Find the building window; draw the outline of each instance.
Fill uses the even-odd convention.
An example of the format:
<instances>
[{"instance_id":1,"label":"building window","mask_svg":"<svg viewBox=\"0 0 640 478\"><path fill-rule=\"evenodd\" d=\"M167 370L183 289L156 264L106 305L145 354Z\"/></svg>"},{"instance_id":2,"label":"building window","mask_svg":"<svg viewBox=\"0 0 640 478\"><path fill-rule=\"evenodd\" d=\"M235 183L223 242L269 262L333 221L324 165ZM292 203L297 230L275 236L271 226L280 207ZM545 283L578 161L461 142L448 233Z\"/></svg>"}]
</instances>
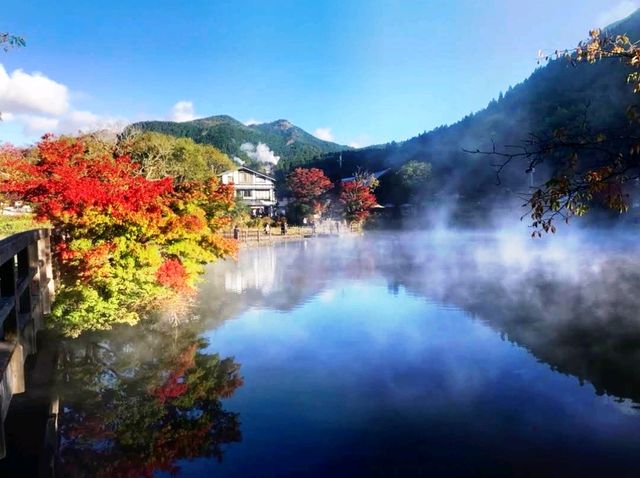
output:
<instances>
[{"instance_id":1,"label":"building window","mask_svg":"<svg viewBox=\"0 0 640 478\"><path fill-rule=\"evenodd\" d=\"M240 171L242 172L239 172L239 182L242 183L252 183L252 176L250 173L244 172Z\"/></svg>"},{"instance_id":2,"label":"building window","mask_svg":"<svg viewBox=\"0 0 640 478\"><path fill-rule=\"evenodd\" d=\"M242 193L242 197L247 198L253 197L252 196L252 191L250 190L242 190L241 193Z\"/></svg>"},{"instance_id":3,"label":"building window","mask_svg":"<svg viewBox=\"0 0 640 478\"><path fill-rule=\"evenodd\" d=\"M256 189L255 194L256 199L268 200L271 199L271 195L269 190L257 190Z\"/></svg>"},{"instance_id":4,"label":"building window","mask_svg":"<svg viewBox=\"0 0 640 478\"><path fill-rule=\"evenodd\" d=\"M256 199L271 199L271 191L267 190L258 190L255 195L256 197Z\"/></svg>"}]
</instances>

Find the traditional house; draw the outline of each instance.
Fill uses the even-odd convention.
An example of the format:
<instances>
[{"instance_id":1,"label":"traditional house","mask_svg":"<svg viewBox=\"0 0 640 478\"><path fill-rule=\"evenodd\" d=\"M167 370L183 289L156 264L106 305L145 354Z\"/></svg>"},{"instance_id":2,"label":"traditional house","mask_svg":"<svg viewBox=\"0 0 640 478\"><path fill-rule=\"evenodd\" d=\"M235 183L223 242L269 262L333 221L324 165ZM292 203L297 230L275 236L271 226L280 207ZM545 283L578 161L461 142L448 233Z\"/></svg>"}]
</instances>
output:
<instances>
[{"instance_id":1,"label":"traditional house","mask_svg":"<svg viewBox=\"0 0 640 478\"><path fill-rule=\"evenodd\" d=\"M233 184L237 196L250 208L253 215L272 215L274 206L277 204L275 193L275 179L265 174L250 169L245 167L239 167L238 169L224 172L219 175L223 184Z\"/></svg>"}]
</instances>

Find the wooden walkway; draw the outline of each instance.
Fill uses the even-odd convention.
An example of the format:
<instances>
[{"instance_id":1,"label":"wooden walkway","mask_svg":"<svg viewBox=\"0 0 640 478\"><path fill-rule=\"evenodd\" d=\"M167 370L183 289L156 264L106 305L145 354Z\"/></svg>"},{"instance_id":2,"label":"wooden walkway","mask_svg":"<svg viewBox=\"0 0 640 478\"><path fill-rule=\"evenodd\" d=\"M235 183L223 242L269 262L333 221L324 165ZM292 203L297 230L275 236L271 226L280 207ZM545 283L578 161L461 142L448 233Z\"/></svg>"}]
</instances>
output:
<instances>
[{"instance_id":1,"label":"wooden walkway","mask_svg":"<svg viewBox=\"0 0 640 478\"><path fill-rule=\"evenodd\" d=\"M0 459L6 455L4 424L12 397L25 391L25 377L24 364L27 356L37 351L36 333L44 326L43 321L44 315L50 313L54 294L54 287L51 258L50 233L49 229L39 229L16 234L0 240Z\"/></svg>"},{"instance_id":2,"label":"wooden walkway","mask_svg":"<svg viewBox=\"0 0 640 478\"><path fill-rule=\"evenodd\" d=\"M313 237L313 232L311 228L293 228L283 235L280 230L274 230L268 234L265 234L264 230L256 229L240 229L236 236L233 231L223 231L223 237L231 239L236 239L241 244L249 245L268 244L304 239Z\"/></svg>"},{"instance_id":3,"label":"wooden walkway","mask_svg":"<svg viewBox=\"0 0 640 478\"><path fill-rule=\"evenodd\" d=\"M227 231L223 231L223 237L230 239L235 239L242 245L267 245L275 243L299 240L320 237L339 236L353 234L361 231L356 226L338 225L335 222L330 224L325 223L315 228L309 226L289 228L286 234L283 235L280 228L272 227L269 233L265 233L263 229L251 228L241 228L235 235L233 230Z\"/></svg>"}]
</instances>

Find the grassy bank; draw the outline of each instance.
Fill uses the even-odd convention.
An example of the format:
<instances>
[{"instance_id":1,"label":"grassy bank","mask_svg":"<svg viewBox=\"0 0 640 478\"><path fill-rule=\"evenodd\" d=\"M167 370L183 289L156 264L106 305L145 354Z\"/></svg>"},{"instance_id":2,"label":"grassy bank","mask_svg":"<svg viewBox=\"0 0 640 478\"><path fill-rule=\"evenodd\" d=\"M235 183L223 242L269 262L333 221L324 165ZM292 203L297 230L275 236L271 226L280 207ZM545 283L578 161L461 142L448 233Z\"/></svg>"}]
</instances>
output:
<instances>
[{"instance_id":1,"label":"grassy bank","mask_svg":"<svg viewBox=\"0 0 640 478\"><path fill-rule=\"evenodd\" d=\"M50 227L49 223L37 222L32 215L20 215L16 216L4 215L0 215L0 238L2 238L16 233L28 230L46 227Z\"/></svg>"}]
</instances>

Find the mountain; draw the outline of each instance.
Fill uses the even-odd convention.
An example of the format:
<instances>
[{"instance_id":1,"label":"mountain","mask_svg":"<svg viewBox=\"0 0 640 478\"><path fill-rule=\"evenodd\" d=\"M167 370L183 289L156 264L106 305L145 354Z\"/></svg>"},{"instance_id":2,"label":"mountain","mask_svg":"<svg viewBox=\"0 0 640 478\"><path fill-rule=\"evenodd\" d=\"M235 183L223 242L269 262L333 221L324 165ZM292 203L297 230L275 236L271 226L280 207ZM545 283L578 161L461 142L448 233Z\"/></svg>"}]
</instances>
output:
<instances>
[{"instance_id":1,"label":"mountain","mask_svg":"<svg viewBox=\"0 0 640 478\"><path fill-rule=\"evenodd\" d=\"M323 154L351 149L348 147L319 139L288 121L283 119L268 123L247 125L227 115L220 115L183 122L159 121L146 121L132 124L127 128L145 131L152 131L178 137L188 137L199 143L211 144L232 157L237 157L255 167L265 162L275 163L275 157L279 157L277 168L287 170L292 167L306 163ZM266 145L268 148L257 146L260 144Z\"/></svg>"},{"instance_id":2,"label":"mountain","mask_svg":"<svg viewBox=\"0 0 640 478\"><path fill-rule=\"evenodd\" d=\"M593 64L581 63L574 65L565 58L549 61L535 70L530 77L490 102L486 108L451 125L442 126L402 142L394 142L362 149L343 152L341 162L338 154L327 154L309 164L323 169L333 179L352 175L358 168L373 171L397 167L411 160L429 162L432 166L431 188L437 197L457 197L456 201L476 205L504 198L506 193L527 190L532 180L538 183L553 170L553 164L544 165L535 171L533 179L527 172L528 164L515 162L502 172L499 188L496 179L496 169L493 165L499 158L468 153L463 150L480 150L491 151L494 143L499 150L508 145L520 145L532 134L549 133L560 127L580 124L585 121L596 131L609 130L623 127L627 124L626 109L640 98L626 82L630 68L616 60L608 60ZM630 16L605 29L614 34L627 34L633 42L640 39L640 9ZM385 197L386 191L380 191L379 197L381 204L392 200L391 196Z\"/></svg>"},{"instance_id":3,"label":"mountain","mask_svg":"<svg viewBox=\"0 0 640 478\"><path fill-rule=\"evenodd\" d=\"M432 178L428 188L431 196L444 202L454 201L455 205L467 210L490 209L491 205L509 198L522 202L513 192L528 191L532 182L538 184L554 171L554 163L542 165L533 173L527 174L528 164L517 161L502 171L498 185L495 164L498 158L468 153L464 150L491 150L494 145L499 149L509 145L520 145L533 134L547 134L559 128L587 122L594 131L622 128L627 124L626 108L640 99L626 82L629 67L617 61L604 61L593 64L581 63L574 65L562 58L547 62L535 70L530 77L499 95L482 110L467 116L454 124L441 126L404 141L355 149L320 140L285 120L248 126L228 116L215 116L182 123L161 121L137 123L131 126L144 130L156 131L176 136L188 136L198 142L212 144L230 155L247 160L252 152L243 151L242 145L264 143L281 159L275 172L278 179L283 179L289 169L298 165L322 168L332 180L353 175L359 169L378 171L388 168L395 170L409 161L429 162L432 166ZM628 17L606 28L611 34L627 34L632 41L640 40L640 9ZM398 195L399 181L385 180L377 192L380 203L402 203L409 200L406 191Z\"/></svg>"}]
</instances>

